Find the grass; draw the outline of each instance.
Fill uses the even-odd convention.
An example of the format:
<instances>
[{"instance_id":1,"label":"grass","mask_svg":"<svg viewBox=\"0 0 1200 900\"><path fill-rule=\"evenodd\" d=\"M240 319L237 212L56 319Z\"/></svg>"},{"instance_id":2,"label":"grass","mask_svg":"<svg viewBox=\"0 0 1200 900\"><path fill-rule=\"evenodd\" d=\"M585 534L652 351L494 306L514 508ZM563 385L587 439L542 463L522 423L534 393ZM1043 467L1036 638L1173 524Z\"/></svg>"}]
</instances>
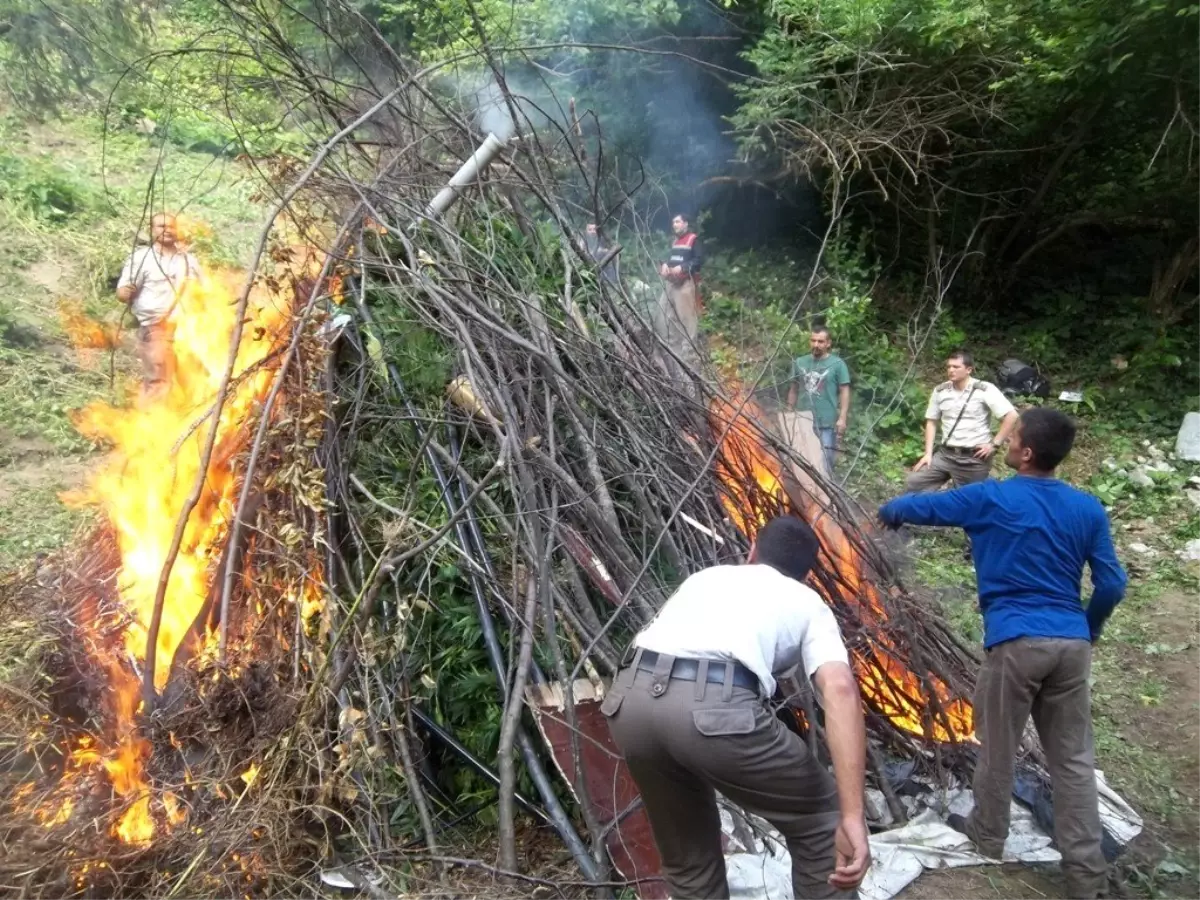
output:
<instances>
[{"instance_id":1,"label":"grass","mask_svg":"<svg viewBox=\"0 0 1200 900\"><path fill-rule=\"evenodd\" d=\"M123 132L104 134L99 120L90 118L31 124L10 116L0 118L0 269L0 381L7 389L0 393L0 570L62 545L88 517L86 512L65 509L56 497L61 490L80 486L89 458L101 450L79 435L71 423L72 412L97 399L120 401L136 377L129 318L113 292L116 277L140 227L145 234L146 208L180 211L193 236L193 248L205 262L232 265L244 257L258 226L259 213L250 199L257 182L252 172L227 159L160 146L149 137ZM73 350L58 315L61 304L71 304L112 331L123 323L123 339L116 353Z\"/></svg>"}]
</instances>

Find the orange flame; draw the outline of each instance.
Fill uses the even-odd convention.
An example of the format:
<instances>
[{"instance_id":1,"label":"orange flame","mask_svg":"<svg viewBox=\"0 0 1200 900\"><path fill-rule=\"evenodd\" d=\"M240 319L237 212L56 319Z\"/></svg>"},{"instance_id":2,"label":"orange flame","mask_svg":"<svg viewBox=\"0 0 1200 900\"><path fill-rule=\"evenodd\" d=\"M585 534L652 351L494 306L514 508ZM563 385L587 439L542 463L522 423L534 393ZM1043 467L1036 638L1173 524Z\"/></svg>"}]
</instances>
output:
<instances>
[{"instance_id":1,"label":"orange flame","mask_svg":"<svg viewBox=\"0 0 1200 900\"><path fill-rule=\"evenodd\" d=\"M156 593L178 520L199 473L199 463L211 423L211 409L227 364L243 274L217 271L184 287L174 314L174 378L165 395L126 408L95 402L76 415L76 427L87 437L110 444L113 451L81 492L62 497L66 503L98 506L115 534L121 558L116 587L129 618L123 641L132 658L143 663ZM213 455L205 474L203 493L186 526L181 547L171 569L156 645L155 688L164 687L176 654L204 604L237 498L233 461L252 431L247 425L267 394L274 374L268 358L279 345L290 322L292 298L273 283L252 290L229 393L219 418ZM75 771L100 764L124 810L109 832L123 842L141 846L152 840L158 826L151 806L152 790L144 768L152 748L137 732L136 717L140 704L139 680L117 659L103 659L109 675L116 736L107 752L82 741L68 762ZM161 794L162 819L169 827L185 820L187 811L172 793ZM302 249L293 275L314 275L320 262ZM87 342L95 333L76 317L68 331ZM46 822L71 815L68 806Z\"/></svg>"},{"instance_id":2,"label":"orange flame","mask_svg":"<svg viewBox=\"0 0 1200 900\"><path fill-rule=\"evenodd\" d=\"M81 303L73 300L64 300L59 302L57 311L60 324L74 348L80 350L110 349L118 345L119 339L116 328L104 325L90 318L85 312Z\"/></svg>"},{"instance_id":3,"label":"orange flame","mask_svg":"<svg viewBox=\"0 0 1200 900\"><path fill-rule=\"evenodd\" d=\"M810 491L788 491L784 485L784 471L779 459L759 438L752 423L767 421L764 411L737 384L731 393L739 398L734 404L717 398L709 408L715 433L724 434L717 470L724 486L722 501L733 522L750 539L760 526L786 508L789 500L805 502L804 516L813 526L847 588L841 599L849 598L859 614L884 624L888 617L877 588L866 576L864 561L834 516L826 514ZM923 698L927 689L920 678L902 662L895 646L879 629L867 648L852 648L851 655L857 675L876 710L901 729L942 742L973 740L973 709L967 699L952 697L949 688L939 680L930 678L946 720L933 719ZM775 509L764 508L763 495L774 505ZM814 583L819 593L825 588ZM748 485L751 478L757 489Z\"/></svg>"}]
</instances>

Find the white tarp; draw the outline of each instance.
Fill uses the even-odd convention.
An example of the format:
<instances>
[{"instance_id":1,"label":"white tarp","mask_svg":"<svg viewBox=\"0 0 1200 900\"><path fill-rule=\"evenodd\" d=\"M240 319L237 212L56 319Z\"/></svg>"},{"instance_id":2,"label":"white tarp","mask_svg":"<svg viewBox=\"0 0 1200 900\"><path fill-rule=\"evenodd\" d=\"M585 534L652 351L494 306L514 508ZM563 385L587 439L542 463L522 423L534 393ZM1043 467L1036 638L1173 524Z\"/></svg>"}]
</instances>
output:
<instances>
[{"instance_id":1,"label":"white tarp","mask_svg":"<svg viewBox=\"0 0 1200 900\"><path fill-rule=\"evenodd\" d=\"M912 807L907 825L870 836L873 865L859 890L860 900L890 900L927 869L997 864L1001 862L1052 863L1062 858L1025 806L1013 802L1011 825L1002 860L988 859L973 851L967 838L944 823L945 816L954 813L965 815L973 805L973 793L964 787L947 790L932 790L922 798L901 798ZM744 839L735 838L731 815L722 810L722 826L730 841L726 861L731 897L746 900L791 900L791 858L779 834L761 822L754 822L758 827L753 849L745 846ZM1095 772L1100 795L1101 819L1109 832L1123 847L1142 830L1142 818L1107 785L1102 771Z\"/></svg>"}]
</instances>

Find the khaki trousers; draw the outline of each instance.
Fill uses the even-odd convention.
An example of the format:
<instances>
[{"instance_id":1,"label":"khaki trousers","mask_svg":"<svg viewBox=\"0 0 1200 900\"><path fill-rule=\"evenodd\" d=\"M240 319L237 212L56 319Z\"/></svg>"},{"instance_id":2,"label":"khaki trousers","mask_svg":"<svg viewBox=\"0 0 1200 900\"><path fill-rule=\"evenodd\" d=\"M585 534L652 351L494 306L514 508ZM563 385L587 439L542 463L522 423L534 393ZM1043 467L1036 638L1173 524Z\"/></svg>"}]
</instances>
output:
<instances>
[{"instance_id":1,"label":"khaki trousers","mask_svg":"<svg viewBox=\"0 0 1200 900\"><path fill-rule=\"evenodd\" d=\"M929 465L920 471L909 473L906 479L906 491L910 493L919 493L939 490L947 481L952 481L955 488L985 480L990 476L991 460L982 460L969 456L961 456L946 453L939 449L935 453Z\"/></svg>"},{"instance_id":2,"label":"khaki trousers","mask_svg":"<svg viewBox=\"0 0 1200 900\"><path fill-rule=\"evenodd\" d=\"M166 321L149 325L140 326L138 330L138 353L142 366L143 375L142 400L159 399L168 392L174 373L174 326Z\"/></svg>"},{"instance_id":3,"label":"khaki trousers","mask_svg":"<svg viewBox=\"0 0 1200 900\"><path fill-rule=\"evenodd\" d=\"M672 657L661 655L655 672L621 670L602 706L614 738L639 789L662 860L663 874L673 898L729 898L716 792L775 826L785 838L792 860L793 896L807 898L853 898L857 892L836 891L826 880L835 867L834 837L839 818L835 781L796 735L785 728L753 691L736 687L668 679Z\"/></svg>"},{"instance_id":4,"label":"khaki trousers","mask_svg":"<svg viewBox=\"0 0 1200 900\"><path fill-rule=\"evenodd\" d=\"M665 291L660 300L655 326L661 338L688 364L694 366L699 362L698 342L699 326L699 307L695 282L689 278L679 283L665 281Z\"/></svg>"},{"instance_id":5,"label":"khaki trousers","mask_svg":"<svg viewBox=\"0 0 1200 900\"><path fill-rule=\"evenodd\" d=\"M1053 793L1054 831L1070 898L1097 898L1107 886L1107 869L1101 848L1102 833L1094 768L1094 756L1089 687L1091 644L1085 640L1021 638L988 649L977 680L974 701L976 734L982 744L973 783L976 806L967 819L967 832L983 855L1000 859L1008 832L1015 759L1027 720L1031 714L1047 758Z\"/></svg>"}]
</instances>

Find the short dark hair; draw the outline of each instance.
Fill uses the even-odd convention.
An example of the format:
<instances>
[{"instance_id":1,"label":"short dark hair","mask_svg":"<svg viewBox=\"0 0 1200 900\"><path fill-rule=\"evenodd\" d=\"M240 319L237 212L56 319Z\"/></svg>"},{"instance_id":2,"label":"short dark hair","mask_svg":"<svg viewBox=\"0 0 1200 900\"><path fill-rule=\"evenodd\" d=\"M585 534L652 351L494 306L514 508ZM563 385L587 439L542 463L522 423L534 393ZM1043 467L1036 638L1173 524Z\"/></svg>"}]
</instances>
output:
<instances>
[{"instance_id":1,"label":"short dark hair","mask_svg":"<svg viewBox=\"0 0 1200 900\"><path fill-rule=\"evenodd\" d=\"M770 566L788 577L803 582L815 564L820 545L817 536L807 522L795 516L785 515L770 520L758 532L755 538L756 562Z\"/></svg>"},{"instance_id":2,"label":"short dark hair","mask_svg":"<svg viewBox=\"0 0 1200 900\"><path fill-rule=\"evenodd\" d=\"M973 354L967 350L958 348L951 351L947 356L947 360L959 358L966 367L974 368L974 361Z\"/></svg>"},{"instance_id":3,"label":"short dark hair","mask_svg":"<svg viewBox=\"0 0 1200 900\"><path fill-rule=\"evenodd\" d=\"M1033 407L1020 414L1020 444L1032 451L1033 463L1038 470L1046 472L1053 471L1068 455L1072 448L1076 432L1076 425L1066 414L1058 410L1044 407Z\"/></svg>"},{"instance_id":4,"label":"short dark hair","mask_svg":"<svg viewBox=\"0 0 1200 900\"><path fill-rule=\"evenodd\" d=\"M832 335L829 327L823 324L814 324L810 329L810 333L815 334L822 333L828 335L832 341Z\"/></svg>"},{"instance_id":5,"label":"short dark hair","mask_svg":"<svg viewBox=\"0 0 1200 900\"><path fill-rule=\"evenodd\" d=\"M690 218L688 214L680 211L673 214L672 219L676 218L680 218L686 223L690 224Z\"/></svg>"}]
</instances>

